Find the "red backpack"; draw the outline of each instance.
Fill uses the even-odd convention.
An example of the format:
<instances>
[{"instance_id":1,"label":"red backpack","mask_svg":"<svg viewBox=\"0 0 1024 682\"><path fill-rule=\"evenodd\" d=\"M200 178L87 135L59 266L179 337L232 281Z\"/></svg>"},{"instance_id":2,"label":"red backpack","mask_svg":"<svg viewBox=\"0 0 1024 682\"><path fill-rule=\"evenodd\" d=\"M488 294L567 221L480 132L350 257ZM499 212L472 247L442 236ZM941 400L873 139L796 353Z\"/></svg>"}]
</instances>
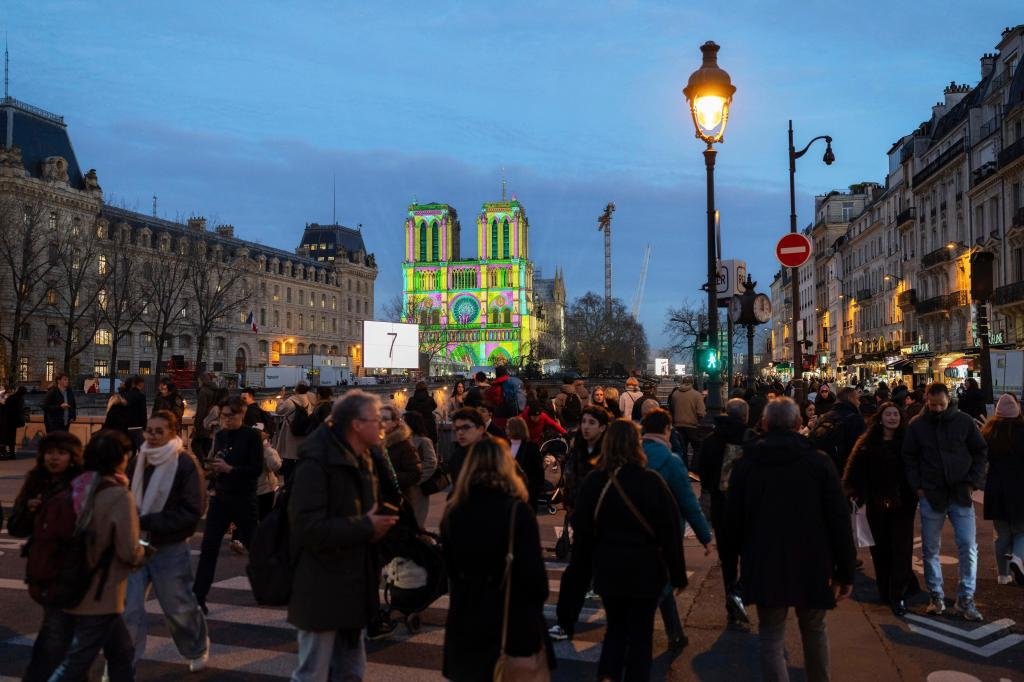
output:
<instances>
[{"instance_id":1,"label":"red backpack","mask_svg":"<svg viewBox=\"0 0 1024 682\"><path fill-rule=\"evenodd\" d=\"M114 546L113 538L96 565L90 565L88 559L88 547L95 539L95 533L88 529L94 498L101 490L117 484L102 479L90 493L80 514L75 513L71 489L57 493L45 501L37 513L32 536L22 552L27 559L25 580L31 597L41 605L62 608L73 608L82 602L96 573L102 571L95 598L100 600L113 557Z\"/></svg>"}]
</instances>

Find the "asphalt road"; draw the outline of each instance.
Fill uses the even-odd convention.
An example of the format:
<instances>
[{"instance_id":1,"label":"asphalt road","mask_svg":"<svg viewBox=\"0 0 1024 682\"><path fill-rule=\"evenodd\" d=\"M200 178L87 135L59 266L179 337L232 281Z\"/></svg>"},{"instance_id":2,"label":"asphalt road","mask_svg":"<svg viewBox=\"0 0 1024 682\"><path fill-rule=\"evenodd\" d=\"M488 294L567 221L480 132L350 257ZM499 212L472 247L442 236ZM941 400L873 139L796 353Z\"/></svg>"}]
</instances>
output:
<instances>
[{"instance_id":1,"label":"asphalt road","mask_svg":"<svg viewBox=\"0 0 1024 682\"><path fill-rule=\"evenodd\" d=\"M954 617L926 617L921 602L906 619L896 619L885 605L878 604L869 552L861 550L864 567L858 577L853 598L842 603L828 618L834 680L925 680L939 682L1024 680L1024 588L996 585L990 523L979 523L979 572L977 602L987 621L972 625ZM244 558L233 555L224 545L209 602L212 653L208 670L191 676L173 647L155 599L146 603L150 616L149 645L137 675L139 680L256 680L286 679L295 663L296 642L293 629L286 623L284 609L255 607L244 574ZM668 653L661 618L656 616L654 680L758 680L756 632L727 630L721 574L713 555L705 558L699 544L690 536L685 549L691 585L677 598L690 644L679 656ZM0 681L19 679L28 659L31 643L41 618L41 610L28 596L21 581L25 565L18 555L19 541L0 533ZM369 643L369 680L439 680L447 599L443 598L424 612L422 629L414 635L401 626L390 638ZM599 599L588 600L576 639L555 645L559 661L554 680L594 679L604 628L604 616ZM9 506L31 461L24 458L15 462L0 462L0 501ZM786 631L792 680L805 680L798 632L793 622ZM540 518L542 541L551 549L561 528L561 514ZM553 620L559 577L564 567L551 556L548 565L551 593L546 613ZM955 559L943 558L948 593L955 591ZM437 525L444 500L435 495L428 525ZM943 554L956 555L948 528L943 544ZM196 555L200 540L198 535L191 541Z\"/></svg>"}]
</instances>

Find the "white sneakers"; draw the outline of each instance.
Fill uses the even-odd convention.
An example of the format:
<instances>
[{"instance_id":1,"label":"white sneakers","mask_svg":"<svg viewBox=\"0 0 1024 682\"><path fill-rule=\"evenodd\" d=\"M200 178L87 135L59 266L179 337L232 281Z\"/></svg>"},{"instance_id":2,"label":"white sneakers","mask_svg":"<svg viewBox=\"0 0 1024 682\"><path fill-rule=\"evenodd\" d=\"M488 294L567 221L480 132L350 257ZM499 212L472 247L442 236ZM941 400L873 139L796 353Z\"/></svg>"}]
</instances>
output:
<instances>
[{"instance_id":1,"label":"white sneakers","mask_svg":"<svg viewBox=\"0 0 1024 682\"><path fill-rule=\"evenodd\" d=\"M1008 575L997 575L997 584L1002 585L1007 585L1013 583L1013 578Z\"/></svg>"},{"instance_id":2,"label":"white sneakers","mask_svg":"<svg viewBox=\"0 0 1024 682\"><path fill-rule=\"evenodd\" d=\"M1024 586L1024 560L1021 556L1011 555L1008 560L1011 575L1018 585Z\"/></svg>"}]
</instances>

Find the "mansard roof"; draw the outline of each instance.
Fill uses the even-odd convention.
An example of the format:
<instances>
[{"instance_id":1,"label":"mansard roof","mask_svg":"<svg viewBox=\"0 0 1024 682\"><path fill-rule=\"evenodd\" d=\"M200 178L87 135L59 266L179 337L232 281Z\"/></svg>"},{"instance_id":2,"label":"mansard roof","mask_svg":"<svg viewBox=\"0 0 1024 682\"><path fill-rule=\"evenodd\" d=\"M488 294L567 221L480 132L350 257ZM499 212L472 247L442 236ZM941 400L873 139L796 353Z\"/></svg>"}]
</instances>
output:
<instances>
[{"instance_id":1,"label":"mansard roof","mask_svg":"<svg viewBox=\"0 0 1024 682\"><path fill-rule=\"evenodd\" d=\"M50 157L62 157L66 160L69 186L75 189L85 189L82 173L72 146L63 117L51 113L8 96L0 100L0 144L8 148L15 146L20 147L22 160L26 170L31 177L43 178L43 162Z\"/></svg>"}]
</instances>

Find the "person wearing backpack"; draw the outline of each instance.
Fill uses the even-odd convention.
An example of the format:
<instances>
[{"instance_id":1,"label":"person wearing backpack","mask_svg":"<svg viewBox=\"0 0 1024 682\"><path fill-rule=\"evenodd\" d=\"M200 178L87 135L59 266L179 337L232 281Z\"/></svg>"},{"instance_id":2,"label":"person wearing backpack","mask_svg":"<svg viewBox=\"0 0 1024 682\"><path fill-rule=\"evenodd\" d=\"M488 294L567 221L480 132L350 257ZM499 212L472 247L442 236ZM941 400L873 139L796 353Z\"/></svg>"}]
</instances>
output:
<instances>
[{"instance_id":1,"label":"person wearing backpack","mask_svg":"<svg viewBox=\"0 0 1024 682\"><path fill-rule=\"evenodd\" d=\"M152 414L165 410L169 411L175 415L178 424L182 424L185 408L185 403L173 381L167 377L163 377L158 384L158 393L154 400Z\"/></svg>"},{"instance_id":2,"label":"person wearing backpack","mask_svg":"<svg viewBox=\"0 0 1024 682\"><path fill-rule=\"evenodd\" d=\"M857 440L866 428L866 422L860 411L860 396L857 388L848 386L839 390L835 402L830 410L818 419L816 426L810 433L809 438L816 448L826 453L834 463L837 474L841 475L845 470L847 460Z\"/></svg>"},{"instance_id":3,"label":"person wearing backpack","mask_svg":"<svg viewBox=\"0 0 1024 682\"><path fill-rule=\"evenodd\" d=\"M287 619L298 631L298 662L291 679L296 682L320 682L329 679L363 680L366 672L365 629L375 615L375 597L380 575L374 570L373 547L399 519L377 504L377 474L369 451L379 444L381 425L380 402L376 397L358 389L350 391L333 405L330 424L318 429L302 444L289 495L288 516L293 574Z\"/></svg>"},{"instance_id":4,"label":"person wearing backpack","mask_svg":"<svg viewBox=\"0 0 1024 682\"><path fill-rule=\"evenodd\" d=\"M625 382L625 389L619 397L619 405L620 413L625 417L631 418L636 401L643 397L643 393L639 390L639 381L634 377L628 377Z\"/></svg>"},{"instance_id":5,"label":"person wearing backpack","mask_svg":"<svg viewBox=\"0 0 1024 682\"><path fill-rule=\"evenodd\" d=\"M213 439L213 459L207 462L213 477L215 494L209 506L193 590L203 613L207 613L206 598L212 584L221 542L231 523L236 525L238 539L247 550L257 523L257 482L264 469L263 443L256 430L243 425L245 406L239 397L231 397L220 408L221 428Z\"/></svg>"},{"instance_id":6,"label":"person wearing backpack","mask_svg":"<svg viewBox=\"0 0 1024 682\"><path fill-rule=\"evenodd\" d=\"M299 382L296 386L293 394L283 401L279 401L275 413L281 417L281 423L274 446L282 458L283 462L281 476L287 485L297 461L299 448L305 439L314 405L309 394L309 386L303 382Z\"/></svg>"},{"instance_id":7,"label":"person wearing backpack","mask_svg":"<svg viewBox=\"0 0 1024 682\"><path fill-rule=\"evenodd\" d=\"M476 408L483 404L485 394L489 386L487 380L487 376L483 371L478 371L474 376L474 385L467 391L463 402L463 406Z\"/></svg>"},{"instance_id":8,"label":"person wearing backpack","mask_svg":"<svg viewBox=\"0 0 1024 682\"><path fill-rule=\"evenodd\" d=\"M91 570L89 583L80 602L65 611L74 618L72 642L62 661L50 678L51 682L77 681L85 679L100 649L104 652L110 682L132 682L135 678L133 642L123 617L129 573L143 563L146 549L141 545L137 510L125 471L133 448L129 437L115 431L99 431L87 444L84 454L84 473L73 480L71 498L75 513L83 520L88 519L84 526L87 563Z\"/></svg>"},{"instance_id":9,"label":"person wearing backpack","mask_svg":"<svg viewBox=\"0 0 1024 682\"><path fill-rule=\"evenodd\" d=\"M583 413L583 404L571 381L566 379L553 401L554 406L558 419L567 430L573 431L579 427Z\"/></svg>"},{"instance_id":10,"label":"person wearing backpack","mask_svg":"<svg viewBox=\"0 0 1024 682\"><path fill-rule=\"evenodd\" d=\"M55 432L40 439L35 467L28 472L22 487L15 500L8 522L8 533L15 538L30 538L22 554L52 550L31 540L39 512L56 495L68 491L72 480L80 474L82 467L82 443L77 437L67 432ZM23 678L29 682L45 682L63 657L70 644L73 630L73 619L58 606L43 605L43 619L34 642L30 661ZM35 576L27 575L26 582L32 581Z\"/></svg>"},{"instance_id":11,"label":"person wearing backpack","mask_svg":"<svg viewBox=\"0 0 1024 682\"><path fill-rule=\"evenodd\" d=\"M498 428L504 430L508 419L519 415L520 411L525 407L525 403L520 405L520 394L526 395L521 380L509 374L507 366L499 365L495 370L495 379L486 393L484 399L485 404L490 404L493 409L493 418Z\"/></svg>"},{"instance_id":12,"label":"person wearing backpack","mask_svg":"<svg viewBox=\"0 0 1024 682\"><path fill-rule=\"evenodd\" d=\"M189 539L194 534L206 506L205 487L199 464L180 439L177 417L171 411L161 410L150 416L144 431L145 439L128 470L132 492L138 507L140 529L154 551L148 562L129 576L124 619L134 643L136 667L145 652L148 624L145 602L151 585L163 612L168 629L179 653L188 661L190 672L198 672L205 667L209 654L209 643L206 620L191 589L193 580Z\"/></svg>"}]
</instances>

